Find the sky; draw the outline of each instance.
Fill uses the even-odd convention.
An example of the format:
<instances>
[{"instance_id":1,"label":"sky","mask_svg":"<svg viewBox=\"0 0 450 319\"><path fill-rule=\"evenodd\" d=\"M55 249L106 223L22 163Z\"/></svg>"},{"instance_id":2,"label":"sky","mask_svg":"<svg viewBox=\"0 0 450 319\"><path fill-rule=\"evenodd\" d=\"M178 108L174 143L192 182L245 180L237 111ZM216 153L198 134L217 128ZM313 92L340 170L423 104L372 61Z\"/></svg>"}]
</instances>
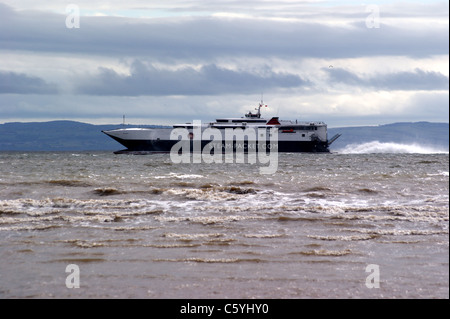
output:
<instances>
[{"instance_id":1,"label":"sky","mask_svg":"<svg viewBox=\"0 0 450 319\"><path fill-rule=\"evenodd\" d=\"M0 123L60 120L71 120L97 124L121 124L124 116L127 124L167 124L190 122L194 120L209 122L221 117L240 117L256 108L262 98L267 106L262 111L264 117L278 116L282 119L324 121L331 127L369 125L416 121L449 122L449 1L367 1L221 0L109 1L75 0L70 1L0 0Z\"/></svg>"}]
</instances>

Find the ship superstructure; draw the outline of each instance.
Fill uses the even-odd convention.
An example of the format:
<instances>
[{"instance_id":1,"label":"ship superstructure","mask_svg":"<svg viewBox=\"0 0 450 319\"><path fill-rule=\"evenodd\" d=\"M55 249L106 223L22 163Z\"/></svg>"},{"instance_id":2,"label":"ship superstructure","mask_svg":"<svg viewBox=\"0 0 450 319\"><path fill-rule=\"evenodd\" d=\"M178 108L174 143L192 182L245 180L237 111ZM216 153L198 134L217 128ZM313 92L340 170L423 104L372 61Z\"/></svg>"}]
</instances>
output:
<instances>
[{"instance_id":1,"label":"ship superstructure","mask_svg":"<svg viewBox=\"0 0 450 319\"><path fill-rule=\"evenodd\" d=\"M188 134L187 139L194 141L199 141L202 149L213 140L214 136L209 136L204 133L216 130L215 132L221 132L223 147L231 142L236 143L236 140L227 140L227 131L250 132L254 130L255 134L251 136L252 140L256 138L256 142L262 142L261 139L268 143L273 143L270 139L273 130L277 130L277 152L329 152L329 147L341 134L337 134L329 140L327 134L327 125L323 122L309 122L293 120L280 120L278 116L266 119L261 116L261 108L266 105L261 101L256 109L257 112L247 112L244 117L236 118L218 118L215 122L203 123L196 122L180 124L175 124L171 127L165 128L126 128L104 131L103 132L126 147L126 149L115 153L139 153L170 152L173 146L178 142L178 138L174 139L173 134L174 130L185 130Z\"/></svg>"}]
</instances>

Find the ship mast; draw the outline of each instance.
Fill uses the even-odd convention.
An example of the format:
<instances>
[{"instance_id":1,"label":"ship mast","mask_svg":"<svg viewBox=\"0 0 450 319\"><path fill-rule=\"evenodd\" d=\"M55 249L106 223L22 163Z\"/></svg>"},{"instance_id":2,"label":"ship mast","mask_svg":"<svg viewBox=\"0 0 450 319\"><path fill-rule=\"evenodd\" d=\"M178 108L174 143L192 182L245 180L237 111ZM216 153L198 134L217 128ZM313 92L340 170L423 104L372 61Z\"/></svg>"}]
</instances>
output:
<instances>
[{"instance_id":1,"label":"ship mast","mask_svg":"<svg viewBox=\"0 0 450 319\"><path fill-rule=\"evenodd\" d=\"M257 117L260 118L261 114L261 108L264 104L263 103L263 93L261 93L261 102L259 104L257 112Z\"/></svg>"},{"instance_id":2,"label":"ship mast","mask_svg":"<svg viewBox=\"0 0 450 319\"><path fill-rule=\"evenodd\" d=\"M261 95L261 102L260 102L258 107L257 110L257 115L256 113L257 118L260 118L261 116L261 109L263 106L267 106L266 107L268 106L264 104L263 99L263 95Z\"/></svg>"},{"instance_id":3,"label":"ship mast","mask_svg":"<svg viewBox=\"0 0 450 319\"><path fill-rule=\"evenodd\" d=\"M258 113L254 114L250 111L247 113L245 115L246 118L261 118L261 107L266 106L266 107L268 106L263 103L263 100L261 96L261 101L258 106L258 107L254 109L258 111L256 112Z\"/></svg>"}]
</instances>

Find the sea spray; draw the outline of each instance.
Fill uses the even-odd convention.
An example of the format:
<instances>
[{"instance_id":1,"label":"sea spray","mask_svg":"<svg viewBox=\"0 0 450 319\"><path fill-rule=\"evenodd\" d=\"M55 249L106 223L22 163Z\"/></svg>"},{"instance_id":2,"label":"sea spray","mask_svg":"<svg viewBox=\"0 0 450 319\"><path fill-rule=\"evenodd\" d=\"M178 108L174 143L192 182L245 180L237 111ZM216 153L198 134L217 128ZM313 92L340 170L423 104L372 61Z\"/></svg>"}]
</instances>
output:
<instances>
[{"instance_id":1,"label":"sea spray","mask_svg":"<svg viewBox=\"0 0 450 319\"><path fill-rule=\"evenodd\" d=\"M390 142L385 142L374 141L360 144L350 144L346 146L342 149L337 151L338 153L347 154L362 154L385 153L392 153L427 154L447 154L450 152L447 150L439 149L427 146L420 145L416 144L405 144Z\"/></svg>"}]
</instances>

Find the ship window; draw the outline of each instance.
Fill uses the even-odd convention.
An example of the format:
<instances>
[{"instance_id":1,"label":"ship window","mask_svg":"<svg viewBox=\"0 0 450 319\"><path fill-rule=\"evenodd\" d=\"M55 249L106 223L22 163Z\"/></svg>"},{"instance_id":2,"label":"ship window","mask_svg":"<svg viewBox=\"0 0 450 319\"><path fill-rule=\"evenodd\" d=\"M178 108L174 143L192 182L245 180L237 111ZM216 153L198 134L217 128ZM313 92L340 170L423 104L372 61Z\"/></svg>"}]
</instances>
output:
<instances>
[{"instance_id":1,"label":"ship window","mask_svg":"<svg viewBox=\"0 0 450 319\"><path fill-rule=\"evenodd\" d=\"M305 134L302 134L302 137L305 137Z\"/></svg>"},{"instance_id":2,"label":"ship window","mask_svg":"<svg viewBox=\"0 0 450 319\"><path fill-rule=\"evenodd\" d=\"M224 119L218 119L217 122L220 123L225 123L229 121L225 119Z\"/></svg>"},{"instance_id":3,"label":"ship window","mask_svg":"<svg viewBox=\"0 0 450 319\"><path fill-rule=\"evenodd\" d=\"M235 119L237 120L232 120L233 123L241 123L245 122L256 123L266 123L266 120L261 120L245 119ZM219 121L220 120L216 121L219 122Z\"/></svg>"}]
</instances>

